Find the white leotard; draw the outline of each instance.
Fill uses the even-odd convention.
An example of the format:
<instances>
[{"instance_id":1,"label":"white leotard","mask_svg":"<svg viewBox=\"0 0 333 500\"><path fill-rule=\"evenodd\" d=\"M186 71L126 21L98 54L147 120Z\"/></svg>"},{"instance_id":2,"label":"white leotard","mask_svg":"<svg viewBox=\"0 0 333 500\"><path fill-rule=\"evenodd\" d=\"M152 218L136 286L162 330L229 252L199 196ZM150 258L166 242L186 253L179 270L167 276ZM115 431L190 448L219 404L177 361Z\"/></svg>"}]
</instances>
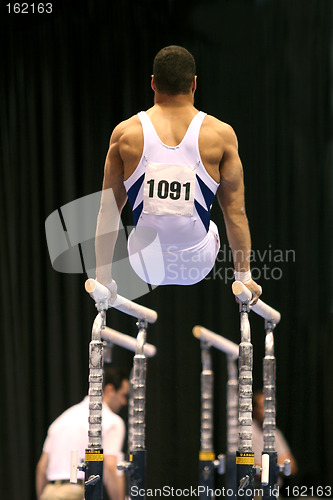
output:
<instances>
[{"instance_id":1,"label":"white leotard","mask_svg":"<svg viewBox=\"0 0 333 500\"><path fill-rule=\"evenodd\" d=\"M156 284L192 284L202 280L213 267L219 247L219 238L216 226L210 219L210 209L219 185L208 173L202 163L199 150L198 141L201 126L206 114L199 111L191 122L183 139L179 145L173 147L165 145L159 138L151 121L146 112L140 112L138 115L142 125L144 140L143 152L139 164L133 173L124 183L132 209L135 227L128 240L128 247L131 265L137 274L148 283Z\"/></svg>"}]
</instances>

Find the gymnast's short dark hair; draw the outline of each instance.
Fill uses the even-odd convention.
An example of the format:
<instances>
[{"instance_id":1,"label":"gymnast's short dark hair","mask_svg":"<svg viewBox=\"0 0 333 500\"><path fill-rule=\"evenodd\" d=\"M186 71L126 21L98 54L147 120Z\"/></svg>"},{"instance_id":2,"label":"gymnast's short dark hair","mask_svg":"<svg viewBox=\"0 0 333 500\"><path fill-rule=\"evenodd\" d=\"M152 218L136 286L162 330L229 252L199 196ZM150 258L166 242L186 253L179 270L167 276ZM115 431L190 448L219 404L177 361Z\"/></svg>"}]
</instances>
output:
<instances>
[{"instance_id":1,"label":"gymnast's short dark hair","mask_svg":"<svg viewBox=\"0 0 333 500\"><path fill-rule=\"evenodd\" d=\"M110 364L104 364L103 383L103 389L106 385L110 384L114 386L115 390L119 390L124 380L128 380L128 376L125 372L125 371L118 367L114 365Z\"/></svg>"},{"instance_id":2,"label":"gymnast's short dark hair","mask_svg":"<svg viewBox=\"0 0 333 500\"><path fill-rule=\"evenodd\" d=\"M193 56L188 50L183 47L175 45L170 45L160 50L154 58L153 69L153 73L156 86L158 92L173 96L180 94L187 94L191 89L192 83L196 73L196 64Z\"/></svg>"}]
</instances>

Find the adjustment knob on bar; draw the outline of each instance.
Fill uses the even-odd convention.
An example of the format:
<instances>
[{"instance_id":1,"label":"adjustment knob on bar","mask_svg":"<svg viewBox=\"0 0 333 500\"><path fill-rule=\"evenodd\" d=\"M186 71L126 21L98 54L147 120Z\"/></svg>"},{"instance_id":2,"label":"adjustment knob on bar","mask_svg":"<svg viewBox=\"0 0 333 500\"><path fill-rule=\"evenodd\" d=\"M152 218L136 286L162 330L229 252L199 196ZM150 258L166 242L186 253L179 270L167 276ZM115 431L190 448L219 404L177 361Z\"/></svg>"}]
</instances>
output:
<instances>
[{"instance_id":1,"label":"adjustment knob on bar","mask_svg":"<svg viewBox=\"0 0 333 500\"><path fill-rule=\"evenodd\" d=\"M91 475L87 481L85 481L85 485L88 486L96 484L99 480L100 482L101 477L98 475L92 475L92 477Z\"/></svg>"},{"instance_id":2,"label":"adjustment knob on bar","mask_svg":"<svg viewBox=\"0 0 333 500\"><path fill-rule=\"evenodd\" d=\"M247 475L241 479L240 482L239 486L238 491L243 489L248 486L250 479L251 478Z\"/></svg>"},{"instance_id":3,"label":"adjustment knob on bar","mask_svg":"<svg viewBox=\"0 0 333 500\"><path fill-rule=\"evenodd\" d=\"M129 471L131 467L132 463L128 461L124 461L117 464L117 470L122 471Z\"/></svg>"},{"instance_id":4,"label":"adjustment knob on bar","mask_svg":"<svg viewBox=\"0 0 333 500\"><path fill-rule=\"evenodd\" d=\"M226 470L226 456L223 454L219 454L217 458L214 462L214 466L217 470L218 474L221 475L225 474Z\"/></svg>"},{"instance_id":5,"label":"adjustment knob on bar","mask_svg":"<svg viewBox=\"0 0 333 500\"><path fill-rule=\"evenodd\" d=\"M287 458L284 462L284 466L281 467L282 470L285 476L290 476L291 474L291 461L288 459Z\"/></svg>"}]
</instances>

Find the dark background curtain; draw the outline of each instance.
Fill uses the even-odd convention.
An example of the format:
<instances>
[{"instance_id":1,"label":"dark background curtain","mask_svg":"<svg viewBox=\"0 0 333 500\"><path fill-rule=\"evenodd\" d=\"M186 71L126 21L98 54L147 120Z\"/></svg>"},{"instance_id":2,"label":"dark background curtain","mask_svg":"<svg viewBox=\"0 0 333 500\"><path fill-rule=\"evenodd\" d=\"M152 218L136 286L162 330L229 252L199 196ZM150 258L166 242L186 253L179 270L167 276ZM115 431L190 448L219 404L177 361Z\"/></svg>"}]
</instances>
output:
<instances>
[{"instance_id":1,"label":"dark background curtain","mask_svg":"<svg viewBox=\"0 0 333 500\"><path fill-rule=\"evenodd\" d=\"M47 249L44 224L47 216L65 204L101 189L104 160L111 131L118 122L153 104L150 82L153 56L161 47L174 43L186 46L196 57L198 78L195 106L231 124L237 132L245 173L247 210L252 233L255 274L264 290L263 299L281 311L282 320L275 333L277 365L277 424L285 435L299 464L299 472L290 484L313 486L333 485L332 430L333 399L332 274L332 5L330 0L204 1L119 1L53 1L53 14L9 14L4 1L1 20L2 46L0 65L1 209L1 402L0 421L1 499L33 500L34 496L34 471L49 424L67 407L79 401L86 394L88 373L88 347L95 307L83 289L85 274L62 274L52 268ZM231 293L231 277L224 271L232 267L220 208L213 206L212 217L220 228L222 248L214 270L202 283L189 287L160 287L139 298L138 302L158 310L159 321L148 329L148 341L156 345L159 354L148 362L147 416L148 488L172 486L178 489L197 485L200 395L200 347L191 330L198 323L239 343L239 313ZM213 350L215 378L215 452L225 452L226 359L223 354ZM252 313L251 322L254 351L254 388L262 386L262 359L264 352L264 323ZM117 311L108 311L108 325L135 336L135 321ZM115 347L112 360L130 370L133 355ZM133 223L126 207L123 218L124 226Z\"/></svg>"}]
</instances>

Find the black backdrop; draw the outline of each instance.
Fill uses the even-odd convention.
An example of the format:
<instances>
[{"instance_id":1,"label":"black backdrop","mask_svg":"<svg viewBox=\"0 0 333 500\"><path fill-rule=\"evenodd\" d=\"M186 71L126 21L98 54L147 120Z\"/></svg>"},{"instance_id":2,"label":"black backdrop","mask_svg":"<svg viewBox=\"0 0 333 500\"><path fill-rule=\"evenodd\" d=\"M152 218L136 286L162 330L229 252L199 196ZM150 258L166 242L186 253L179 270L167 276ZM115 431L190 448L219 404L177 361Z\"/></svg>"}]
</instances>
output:
<instances>
[{"instance_id":1,"label":"black backdrop","mask_svg":"<svg viewBox=\"0 0 333 500\"><path fill-rule=\"evenodd\" d=\"M230 123L237 132L245 172L247 209L252 233L256 273L264 289L264 299L282 312L282 320L276 331L278 423L290 443L301 470L291 484L312 486L333 484L332 377L332 195L332 8L330 0L186 1L165 0L53 1L53 14L8 14L5 1L1 7L2 46L0 67L1 127L1 324L1 499L34 499L34 470L49 423L65 408L81 400L87 389L89 335L96 309L83 290L84 275L57 273L50 264L43 225L48 215L62 205L100 189L106 151L111 130L120 121L151 105L150 75L153 55L163 46L173 43L185 45L196 56L198 73L196 106ZM148 487L186 487L196 484L199 441L199 404L200 349L190 330L198 323L239 342L238 312L223 270L231 265L224 245L216 266L206 281L191 287L159 287L138 301L158 310L159 321L148 329L148 340L158 347L158 355L148 363L147 421ZM214 351L216 451L225 451L225 399L226 365L224 355ZM260 388L264 337L263 322L252 314L252 337L255 351L254 386ZM135 336L136 322L116 311L108 311L108 325ZM115 347L114 362L130 369L132 355ZM221 213L213 206L213 218L219 225L223 246L226 241ZM129 212L125 209L124 224L131 224Z\"/></svg>"}]
</instances>

